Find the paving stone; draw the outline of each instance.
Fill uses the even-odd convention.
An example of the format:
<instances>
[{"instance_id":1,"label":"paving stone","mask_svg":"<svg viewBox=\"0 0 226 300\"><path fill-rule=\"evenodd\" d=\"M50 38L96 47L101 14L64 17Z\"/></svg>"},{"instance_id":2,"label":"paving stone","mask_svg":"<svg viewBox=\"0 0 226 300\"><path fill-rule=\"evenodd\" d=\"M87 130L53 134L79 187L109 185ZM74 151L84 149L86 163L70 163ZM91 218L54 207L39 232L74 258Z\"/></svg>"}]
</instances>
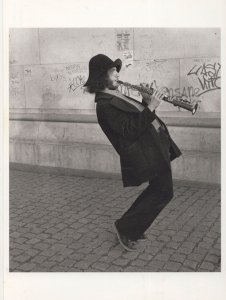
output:
<instances>
[{"instance_id":1,"label":"paving stone","mask_svg":"<svg viewBox=\"0 0 226 300\"><path fill-rule=\"evenodd\" d=\"M43 240L44 238L44 240L49 238L51 236L49 234L43 233L39 233L41 234L37 234L35 235L37 239Z\"/></svg>"},{"instance_id":2,"label":"paving stone","mask_svg":"<svg viewBox=\"0 0 226 300\"><path fill-rule=\"evenodd\" d=\"M119 266L113 265L112 265L106 269L106 272L119 272L123 271L123 268ZM126 268L124 270L128 271L126 269ZM136 271L136 268L132 268L135 269Z\"/></svg>"},{"instance_id":3,"label":"paving stone","mask_svg":"<svg viewBox=\"0 0 226 300\"><path fill-rule=\"evenodd\" d=\"M206 254L207 253L201 253L203 254L199 253L201 254L196 253L192 253L187 256L188 259L193 261L200 262L202 261Z\"/></svg>"},{"instance_id":4,"label":"paving stone","mask_svg":"<svg viewBox=\"0 0 226 300\"><path fill-rule=\"evenodd\" d=\"M26 263L21 265L20 264L19 270L27 272L28 271L32 271L35 267L36 265L33 263Z\"/></svg>"},{"instance_id":5,"label":"paving stone","mask_svg":"<svg viewBox=\"0 0 226 300\"><path fill-rule=\"evenodd\" d=\"M205 242L202 242L198 243L198 246L199 248L208 249L212 248L211 245Z\"/></svg>"},{"instance_id":6,"label":"paving stone","mask_svg":"<svg viewBox=\"0 0 226 300\"><path fill-rule=\"evenodd\" d=\"M49 261L61 262L65 260L65 256L61 254L57 254L55 255L51 256L53 257L48 258Z\"/></svg>"},{"instance_id":7,"label":"paving stone","mask_svg":"<svg viewBox=\"0 0 226 300\"><path fill-rule=\"evenodd\" d=\"M25 262L29 260L30 260L31 256L24 254L23 254L16 256L14 259L17 261L23 263L21 262Z\"/></svg>"},{"instance_id":8,"label":"paving stone","mask_svg":"<svg viewBox=\"0 0 226 300\"><path fill-rule=\"evenodd\" d=\"M33 249L29 249L24 252L24 253L32 257L37 255L39 252L38 250Z\"/></svg>"},{"instance_id":9,"label":"paving stone","mask_svg":"<svg viewBox=\"0 0 226 300\"><path fill-rule=\"evenodd\" d=\"M109 249L113 246L113 242L111 241L106 241L102 243L101 246L103 248Z\"/></svg>"},{"instance_id":10,"label":"paving stone","mask_svg":"<svg viewBox=\"0 0 226 300\"><path fill-rule=\"evenodd\" d=\"M182 242L187 238L184 236L173 236L172 239L173 242Z\"/></svg>"},{"instance_id":11,"label":"paving stone","mask_svg":"<svg viewBox=\"0 0 226 300\"><path fill-rule=\"evenodd\" d=\"M23 237L30 239L32 239L36 237L36 235L32 233L26 232L28 233L23 234Z\"/></svg>"},{"instance_id":12,"label":"paving stone","mask_svg":"<svg viewBox=\"0 0 226 300\"><path fill-rule=\"evenodd\" d=\"M10 236L13 238L17 238L21 236L21 233L16 231L12 232L11 231Z\"/></svg>"},{"instance_id":13,"label":"paving stone","mask_svg":"<svg viewBox=\"0 0 226 300\"><path fill-rule=\"evenodd\" d=\"M175 230L165 230L164 233L166 236L171 236L169 237L175 236L176 232Z\"/></svg>"},{"instance_id":14,"label":"paving stone","mask_svg":"<svg viewBox=\"0 0 226 300\"><path fill-rule=\"evenodd\" d=\"M177 249L179 253L186 254L190 254L192 251L192 249L183 247L181 247Z\"/></svg>"},{"instance_id":15,"label":"paving stone","mask_svg":"<svg viewBox=\"0 0 226 300\"><path fill-rule=\"evenodd\" d=\"M212 271L213 271L215 267L213 263L206 261L204 261L200 266L200 268L205 270Z\"/></svg>"},{"instance_id":16,"label":"paving stone","mask_svg":"<svg viewBox=\"0 0 226 300\"><path fill-rule=\"evenodd\" d=\"M135 251L137 252L129 252L123 253L123 255L122 256L130 260L132 260L138 257L139 253L140 252ZM149 255L151 254L146 254Z\"/></svg>"},{"instance_id":17,"label":"paving stone","mask_svg":"<svg viewBox=\"0 0 226 300\"><path fill-rule=\"evenodd\" d=\"M32 244L32 245L37 243L41 241L39 240L41 239L33 238L29 240L28 239L27 244Z\"/></svg>"},{"instance_id":18,"label":"paving stone","mask_svg":"<svg viewBox=\"0 0 226 300\"><path fill-rule=\"evenodd\" d=\"M169 254L157 254L155 257L156 260L163 261L168 261L170 256Z\"/></svg>"},{"instance_id":19,"label":"paving stone","mask_svg":"<svg viewBox=\"0 0 226 300\"><path fill-rule=\"evenodd\" d=\"M143 253L139 255L138 258L146 261L151 261L153 257L154 256L147 253Z\"/></svg>"},{"instance_id":20,"label":"paving stone","mask_svg":"<svg viewBox=\"0 0 226 300\"><path fill-rule=\"evenodd\" d=\"M89 255L85 256L83 260L89 262L93 262L98 261L101 256L102 255L94 254L87 254Z\"/></svg>"},{"instance_id":21,"label":"paving stone","mask_svg":"<svg viewBox=\"0 0 226 300\"><path fill-rule=\"evenodd\" d=\"M57 243L53 245L50 247L50 250L57 251L57 252L60 251L64 251L65 250L67 246L63 244Z\"/></svg>"},{"instance_id":22,"label":"paving stone","mask_svg":"<svg viewBox=\"0 0 226 300\"><path fill-rule=\"evenodd\" d=\"M47 257L46 256L42 256L38 255L36 256L31 259L31 263L32 262L41 264L43 261L47 260Z\"/></svg>"},{"instance_id":23,"label":"paving stone","mask_svg":"<svg viewBox=\"0 0 226 300\"><path fill-rule=\"evenodd\" d=\"M182 243L181 246L183 248L185 248L194 249L196 245L196 243L186 241Z\"/></svg>"},{"instance_id":24,"label":"paving stone","mask_svg":"<svg viewBox=\"0 0 226 300\"><path fill-rule=\"evenodd\" d=\"M189 242L196 244L201 241L199 240L202 238L198 237L193 237L189 236L186 241Z\"/></svg>"},{"instance_id":25,"label":"paving stone","mask_svg":"<svg viewBox=\"0 0 226 300\"><path fill-rule=\"evenodd\" d=\"M183 266L179 269L179 272L194 272L194 270L190 268Z\"/></svg>"},{"instance_id":26,"label":"paving stone","mask_svg":"<svg viewBox=\"0 0 226 300\"><path fill-rule=\"evenodd\" d=\"M210 230L206 235L206 237L209 237L214 239L218 237L218 233L216 232L214 232Z\"/></svg>"},{"instance_id":27,"label":"paving stone","mask_svg":"<svg viewBox=\"0 0 226 300\"><path fill-rule=\"evenodd\" d=\"M170 260L182 263L186 258L186 255L184 254L176 253L170 257Z\"/></svg>"},{"instance_id":28,"label":"paving stone","mask_svg":"<svg viewBox=\"0 0 226 300\"><path fill-rule=\"evenodd\" d=\"M205 261L210 262L212 262L214 264L219 264L221 259L220 256L215 255L211 254L209 254L205 257Z\"/></svg>"},{"instance_id":29,"label":"paving stone","mask_svg":"<svg viewBox=\"0 0 226 300\"><path fill-rule=\"evenodd\" d=\"M174 249L178 249L180 245L180 243L174 241L170 241L172 242L167 243L167 247L170 248Z\"/></svg>"},{"instance_id":30,"label":"paving stone","mask_svg":"<svg viewBox=\"0 0 226 300\"><path fill-rule=\"evenodd\" d=\"M82 248L82 244L80 242L77 242L70 244L69 247L76 250L77 249Z\"/></svg>"},{"instance_id":31,"label":"paving stone","mask_svg":"<svg viewBox=\"0 0 226 300\"><path fill-rule=\"evenodd\" d=\"M108 256L116 258L120 257L122 254L122 252L120 251L115 250L111 250L108 252Z\"/></svg>"},{"instance_id":32,"label":"paving stone","mask_svg":"<svg viewBox=\"0 0 226 300\"><path fill-rule=\"evenodd\" d=\"M159 248L152 246L147 246L145 249L145 253L147 253L153 255L157 254L160 250Z\"/></svg>"},{"instance_id":33,"label":"paving stone","mask_svg":"<svg viewBox=\"0 0 226 300\"><path fill-rule=\"evenodd\" d=\"M10 256L16 257L18 255L24 252L22 249L12 249L14 250L10 250Z\"/></svg>"},{"instance_id":34,"label":"paving stone","mask_svg":"<svg viewBox=\"0 0 226 300\"><path fill-rule=\"evenodd\" d=\"M60 263L60 266L67 267L72 267L75 263L75 261L70 259L66 259Z\"/></svg>"},{"instance_id":35,"label":"paving stone","mask_svg":"<svg viewBox=\"0 0 226 300\"><path fill-rule=\"evenodd\" d=\"M46 249L48 250L45 250L41 252L40 251L40 255L41 255L45 256L50 257L56 254L57 251L50 249Z\"/></svg>"},{"instance_id":36,"label":"paving stone","mask_svg":"<svg viewBox=\"0 0 226 300\"><path fill-rule=\"evenodd\" d=\"M9 272L11 272L15 271L16 268L21 265L19 262L16 262L12 260L10 260L10 265Z\"/></svg>"},{"instance_id":37,"label":"paving stone","mask_svg":"<svg viewBox=\"0 0 226 300\"><path fill-rule=\"evenodd\" d=\"M26 242L27 240L27 238L19 237L14 239L16 243L22 244Z\"/></svg>"},{"instance_id":38,"label":"paving stone","mask_svg":"<svg viewBox=\"0 0 226 300\"><path fill-rule=\"evenodd\" d=\"M162 269L162 268L165 264L166 262L154 260L152 260L152 261L148 263L148 265L151 269L152 267L155 268L156 267L158 269Z\"/></svg>"},{"instance_id":39,"label":"paving stone","mask_svg":"<svg viewBox=\"0 0 226 300\"><path fill-rule=\"evenodd\" d=\"M77 267L75 268L82 270L80 269L84 270L88 269L88 267L93 263L90 261L78 261L80 262L76 262L74 263L74 267Z\"/></svg>"},{"instance_id":40,"label":"paving stone","mask_svg":"<svg viewBox=\"0 0 226 300\"><path fill-rule=\"evenodd\" d=\"M215 249L219 249L220 251L221 247L221 244L220 243L216 243L213 247Z\"/></svg>"},{"instance_id":41,"label":"paving stone","mask_svg":"<svg viewBox=\"0 0 226 300\"><path fill-rule=\"evenodd\" d=\"M96 262L91 266L101 271L106 271L109 266L109 264L102 262Z\"/></svg>"},{"instance_id":42,"label":"paving stone","mask_svg":"<svg viewBox=\"0 0 226 300\"><path fill-rule=\"evenodd\" d=\"M216 249L212 248L207 252L210 254L212 254L220 257L221 255L221 249Z\"/></svg>"},{"instance_id":43,"label":"paving stone","mask_svg":"<svg viewBox=\"0 0 226 300\"><path fill-rule=\"evenodd\" d=\"M157 241L153 241L151 244L152 246L157 248L160 249L165 246L165 242L161 242L156 240Z\"/></svg>"},{"instance_id":44,"label":"paving stone","mask_svg":"<svg viewBox=\"0 0 226 300\"><path fill-rule=\"evenodd\" d=\"M88 248L80 247L80 248L76 250L78 254L79 253L88 254L92 252L93 253L95 254L97 252L95 251L96 249L93 250L92 248ZM104 249L104 254L106 250L107 249ZM98 254L100 254L99 251Z\"/></svg>"},{"instance_id":45,"label":"paving stone","mask_svg":"<svg viewBox=\"0 0 226 300\"><path fill-rule=\"evenodd\" d=\"M152 228L149 229L151 234L157 236L161 235L161 231L160 231L156 229L150 229Z\"/></svg>"},{"instance_id":46,"label":"paving stone","mask_svg":"<svg viewBox=\"0 0 226 300\"><path fill-rule=\"evenodd\" d=\"M205 236L205 232L195 231L191 233L193 234L191 236L195 237L202 238Z\"/></svg>"},{"instance_id":47,"label":"paving stone","mask_svg":"<svg viewBox=\"0 0 226 300\"><path fill-rule=\"evenodd\" d=\"M108 250L110 249L106 248L99 247L93 250L91 249L89 249L89 252L93 251L91 252L95 253L98 253L100 255L104 255L108 253L110 251Z\"/></svg>"},{"instance_id":48,"label":"paving stone","mask_svg":"<svg viewBox=\"0 0 226 300\"><path fill-rule=\"evenodd\" d=\"M177 262L166 262L166 263L163 268L165 270L171 271L173 272L177 272L180 268L181 267L181 263Z\"/></svg>"},{"instance_id":49,"label":"paving stone","mask_svg":"<svg viewBox=\"0 0 226 300\"><path fill-rule=\"evenodd\" d=\"M131 265L134 266L143 267L144 266L148 264L149 263L145 260L139 259L137 259L133 261L132 260Z\"/></svg>"},{"instance_id":50,"label":"paving stone","mask_svg":"<svg viewBox=\"0 0 226 300\"><path fill-rule=\"evenodd\" d=\"M52 270L50 269L56 266L57 267L59 267L58 263L57 266L56 265L56 263L51 261L44 261L41 266L42 266L45 271L49 272ZM57 270L58 272L58 269Z\"/></svg>"},{"instance_id":51,"label":"paving stone","mask_svg":"<svg viewBox=\"0 0 226 300\"><path fill-rule=\"evenodd\" d=\"M160 235L157 239L157 240L165 242L167 242L171 240L171 238L165 235Z\"/></svg>"},{"instance_id":52,"label":"paving stone","mask_svg":"<svg viewBox=\"0 0 226 300\"><path fill-rule=\"evenodd\" d=\"M82 253L74 253L69 256L74 259L79 261L83 259L85 255Z\"/></svg>"},{"instance_id":53,"label":"paving stone","mask_svg":"<svg viewBox=\"0 0 226 300\"><path fill-rule=\"evenodd\" d=\"M164 249L161 249L161 254L165 254L172 255L174 252L175 254L175 249L166 248L162 248Z\"/></svg>"},{"instance_id":54,"label":"paving stone","mask_svg":"<svg viewBox=\"0 0 226 300\"><path fill-rule=\"evenodd\" d=\"M34 245L35 249L44 250L50 247L50 245L46 243L41 242L39 243L38 243Z\"/></svg>"},{"instance_id":55,"label":"paving stone","mask_svg":"<svg viewBox=\"0 0 226 300\"><path fill-rule=\"evenodd\" d=\"M115 259L114 257L110 257L106 255L104 256L102 256L99 260L99 261L108 263L112 263Z\"/></svg>"},{"instance_id":56,"label":"paving stone","mask_svg":"<svg viewBox=\"0 0 226 300\"><path fill-rule=\"evenodd\" d=\"M186 259L183 263L183 266L190 268L194 270L197 268L198 262Z\"/></svg>"}]
</instances>

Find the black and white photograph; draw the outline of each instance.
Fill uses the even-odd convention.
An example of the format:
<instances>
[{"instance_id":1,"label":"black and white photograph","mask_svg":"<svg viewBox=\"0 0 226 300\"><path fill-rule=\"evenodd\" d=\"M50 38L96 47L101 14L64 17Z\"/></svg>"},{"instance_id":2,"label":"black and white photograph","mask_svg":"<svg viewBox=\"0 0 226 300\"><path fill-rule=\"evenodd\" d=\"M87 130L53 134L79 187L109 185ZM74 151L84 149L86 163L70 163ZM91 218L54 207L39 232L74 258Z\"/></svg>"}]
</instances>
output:
<instances>
[{"instance_id":1,"label":"black and white photograph","mask_svg":"<svg viewBox=\"0 0 226 300\"><path fill-rule=\"evenodd\" d=\"M3 0L2 35L0 41L3 57L1 62L3 78L0 82L2 92L0 129L0 191L2 198L0 215L0 300L219 300L226 299L225 248L226 208L224 198L226 161L225 156L225 104L226 2L222 0L123 0L108 1L104 0Z\"/></svg>"},{"instance_id":2,"label":"black and white photograph","mask_svg":"<svg viewBox=\"0 0 226 300\"><path fill-rule=\"evenodd\" d=\"M9 266L10 272L221 272L221 116L221 28L114 27L92 28L9 28Z\"/></svg>"}]
</instances>

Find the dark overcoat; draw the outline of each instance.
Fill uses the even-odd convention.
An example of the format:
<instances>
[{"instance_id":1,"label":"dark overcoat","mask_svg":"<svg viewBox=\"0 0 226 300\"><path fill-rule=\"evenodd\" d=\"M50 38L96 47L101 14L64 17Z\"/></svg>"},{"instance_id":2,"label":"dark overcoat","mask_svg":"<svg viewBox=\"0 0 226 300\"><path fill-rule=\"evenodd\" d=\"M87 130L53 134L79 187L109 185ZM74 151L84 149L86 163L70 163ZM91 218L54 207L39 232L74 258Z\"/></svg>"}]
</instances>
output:
<instances>
[{"instance_id":1,"label":"dark overcoat","mask_svg":"<svg viewBox=\"0 0 226 300\"><path fill-rule=\"evenodd\" d=\"M147 107L142 111L119 97L102 92L97 92L95 98L98 123L120 157L120 161L123 186L137 186L144 182L149 180L161 172L163 172L170 169L170 162L182 154L180 150L171 137L165 124L158 116ZM169 151L166 151L164 144L160 140L159 135L152 123L153 119L158 119L165 129L170 141L170 146ZM147 106L143 100L142 105ZM129 97L127 97L135 101L137 101Z\"/></svg>"}]
</instances>

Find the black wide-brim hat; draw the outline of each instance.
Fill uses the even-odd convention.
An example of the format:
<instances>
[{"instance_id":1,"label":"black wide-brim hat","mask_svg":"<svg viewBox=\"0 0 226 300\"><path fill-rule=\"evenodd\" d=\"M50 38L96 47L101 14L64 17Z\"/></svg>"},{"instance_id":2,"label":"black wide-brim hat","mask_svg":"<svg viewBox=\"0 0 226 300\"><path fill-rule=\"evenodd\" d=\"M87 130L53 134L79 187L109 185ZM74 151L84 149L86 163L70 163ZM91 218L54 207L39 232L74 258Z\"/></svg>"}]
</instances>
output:
<instances>
[{"instance_id":1,"label":"black wide-brim hat","mask_svg":"<svg viewBox=\"0 0 226 300\"><path fill-rule=\"evenodd\" d=\"M110 69L114 67L116 67L118 73L120 71L122 66L122 62L119 58L114 61L113 61L107 56L103 54L98 54L90 59L89 64L89 75L88 79L84 85L82 86L89 86L92 82L97 80Z\"/></svg>"}]
</instances>

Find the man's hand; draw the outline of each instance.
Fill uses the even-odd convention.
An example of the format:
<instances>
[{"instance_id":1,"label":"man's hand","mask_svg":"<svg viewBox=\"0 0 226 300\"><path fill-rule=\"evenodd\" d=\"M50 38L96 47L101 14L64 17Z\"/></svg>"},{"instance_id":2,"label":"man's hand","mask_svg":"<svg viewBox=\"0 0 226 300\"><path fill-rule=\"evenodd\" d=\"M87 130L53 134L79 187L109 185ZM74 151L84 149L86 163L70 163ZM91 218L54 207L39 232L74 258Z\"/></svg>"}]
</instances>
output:
<instances>
[{"instance_id":1,"label":"man's hand","mask_svg":"<svg viewBox=\"0 0 226 300\"><path fill-rule=\"evenodd\" d=\"M146 93L141 93L142 97L143 97L143 101L145 101L147 103L148 107L151 111L154 111L159 105L162 101L163 98L167 96L164 92L165 87L163 87L159 89L156 89L152 95L150 95ZM152 88L152 85L148 86L150 85L146 84L145 88ZM140 84L143 88L145 86L141 84Z\"/></svg>"},{"instance_id":2,"label":"man's hand","mask_svg":"<svg viewBox=\"0 0 226 300\"><path fill-rule=\"evenodd\" d=\"M150 94L145 93L141 92L142 98L143 101L148 105L150 104L152 97ZM151 85L147 84L144 86L144 84L140 83L140 85L141 87L151 89L153 84L152 82Z\"/></svg>"}]
</instances>

